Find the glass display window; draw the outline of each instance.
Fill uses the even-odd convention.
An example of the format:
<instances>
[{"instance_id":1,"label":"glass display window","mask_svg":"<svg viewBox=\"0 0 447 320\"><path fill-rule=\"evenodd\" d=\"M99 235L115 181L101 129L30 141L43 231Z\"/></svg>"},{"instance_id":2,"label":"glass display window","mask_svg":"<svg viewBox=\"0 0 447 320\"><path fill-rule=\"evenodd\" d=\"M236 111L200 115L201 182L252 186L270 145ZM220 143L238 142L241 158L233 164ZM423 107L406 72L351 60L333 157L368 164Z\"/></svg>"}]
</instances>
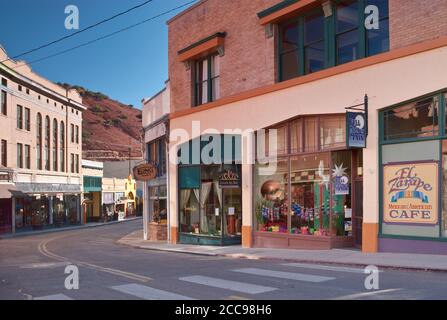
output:
<instances>
[{"instance_id":1,"label":"glass display window","mask_svg":"<svg viewBox=\"0 0 447 320\"><path fill-rule=\"evenodd\" d=\"M267 164L257 164L255 170L255 187L256 215L258 231L282 233L288 233L288 197L287 193L289 176L288 177L289 167L289 163L288 159L280 159L276 162Z\"/></svg>"},{"instance_id":2,"label":"glass display window","mask_svg":"<svg viewBox=\"0 0 447 320\"><path fill-rule=\"evenodd\" d=\"M330 195L329 191L330 179L330 153L321 153L319 154L300 156L291 158L291 227L290 232L293 234L329 236L330 208Z\"/></svg>"},{"instance_id":3,"label":"glass display window","mask_svg":"<svg viewBox=\"0 0 447 320\"><path fill-rule=\"evenodd\" d=\"M352 175L351 173L352 153L349 151L332 152L332 171L331 169L332 181L332 235L337 236L348 236L352 235Z\"/></svg>"}]
</instances>

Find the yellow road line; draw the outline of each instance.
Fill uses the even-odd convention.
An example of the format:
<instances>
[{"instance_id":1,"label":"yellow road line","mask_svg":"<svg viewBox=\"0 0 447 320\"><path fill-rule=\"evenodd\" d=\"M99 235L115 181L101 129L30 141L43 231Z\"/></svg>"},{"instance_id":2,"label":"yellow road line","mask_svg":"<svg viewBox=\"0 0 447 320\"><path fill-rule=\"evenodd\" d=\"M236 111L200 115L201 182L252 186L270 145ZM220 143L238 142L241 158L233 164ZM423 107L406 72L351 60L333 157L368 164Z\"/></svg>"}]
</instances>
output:
<instances>
[{"instance_id":1,"label":"yellow road line","mask_svg":"<svg viewBox=\"0 0 447 320\"><path fill-rule=\"evenodd\" d=\"M48 243L63 237L57 237L40 242L38 247L38 251L43 255L51 259L66 262L70 262L75 265L80 266L98 271L115 275L142 282L147 282L153 280L152 278L145 276L125 271L112 268L104 267L92 264L86 262L73 260L53 253L49 251L47 247Z\"/></svg>"}]
</instances>

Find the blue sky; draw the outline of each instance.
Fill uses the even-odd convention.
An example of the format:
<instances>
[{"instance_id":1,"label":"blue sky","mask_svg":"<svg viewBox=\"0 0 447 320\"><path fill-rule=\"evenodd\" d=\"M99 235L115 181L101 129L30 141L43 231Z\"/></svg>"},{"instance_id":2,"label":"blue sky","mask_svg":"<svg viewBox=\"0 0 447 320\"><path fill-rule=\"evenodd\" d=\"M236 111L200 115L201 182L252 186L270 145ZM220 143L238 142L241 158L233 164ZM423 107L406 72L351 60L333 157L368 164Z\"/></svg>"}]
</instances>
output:
<instances>
[{"instance_id":1,"label":"blue sky","mask_svg":"<svg viewBox=\"0 0 447 320\"><path fill-rule=\"evenodd\" d=\"M64 82L80 85L93 91L99 91L124 103L140 107L142 98L151 96L161 89L168 77L167 42L168 38L166 20L185 9L181 9L135 28L68 53L32 65L32 70L54 82ZM68 35L75 31L65 29L64 24L67 15L64 12L66 6L72 4L79 8L81 29L144 2L144 0L3 0L0 12L0 43L7 51L9 56L13 56L61 37ZM192 0L153 0L153 2L104 24L44 49L21 58L27 61L35 60L115 31L186 3Z\"/></svg>"}]
</instances>

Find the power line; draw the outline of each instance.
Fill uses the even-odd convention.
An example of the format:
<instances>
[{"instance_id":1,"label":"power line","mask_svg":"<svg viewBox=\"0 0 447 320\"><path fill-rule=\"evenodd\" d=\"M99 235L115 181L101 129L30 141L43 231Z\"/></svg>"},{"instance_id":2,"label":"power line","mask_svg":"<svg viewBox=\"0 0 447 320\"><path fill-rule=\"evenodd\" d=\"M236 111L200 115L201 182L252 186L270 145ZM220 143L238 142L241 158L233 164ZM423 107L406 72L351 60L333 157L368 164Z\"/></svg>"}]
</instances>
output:
<instances>
[{"instance_id":1,"label":"power line","mask_svg":"<svg viewBox=\"0 0 447 320\"><path fill-rule=\"evenodd\" d=\"M189 2L154 16L137 23L121 29L114 32L106 35L81 44L59 52L34 60L30 62L25 62L13 68L14 69L21 67L25 65L29 65L33 64L55 57L66 53L94 43L98 41L103 40L110 37L138 26L170 13L177 10L192 4L198 0L194 0Z\"/></svg>"},{"instance_id":2,"label":"power line","mask_svg":"<svg viewBox=\"0 0 447 320\"><path fill-rule=\"evenodd\" d=\"M138 5L117 14L113 16L98 22L85 28L75 32L71 34L50 42L12 57L6 59L2 61L1 62L1 63L22 57L23 56L39 50L50 46L54 44L62 41L72 37L86 31L96 27L100 25L110 21L120 16L124 15L149 3L153 1L154 0L148 0Z\"/></svg>"}]
</instances>

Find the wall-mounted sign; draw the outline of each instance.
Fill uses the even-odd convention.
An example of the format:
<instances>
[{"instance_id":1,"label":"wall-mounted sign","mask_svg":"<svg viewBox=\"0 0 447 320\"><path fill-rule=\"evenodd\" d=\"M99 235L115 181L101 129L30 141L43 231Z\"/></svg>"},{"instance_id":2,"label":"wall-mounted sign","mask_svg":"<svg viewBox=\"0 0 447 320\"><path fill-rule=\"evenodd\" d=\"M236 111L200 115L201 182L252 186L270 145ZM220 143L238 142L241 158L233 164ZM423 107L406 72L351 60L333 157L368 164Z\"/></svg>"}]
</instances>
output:
<instances>
[{"instance_id":1,"label":"wall-mounted sign","mask_svg":"<svg viewBox=\"0 0 447 320\"><path fill-rule=\"evenodd\" d=\"M227 169L225 170L219 174L219 186L222 188L239 188L240 186L240 177L238 173L231 169Z\"/></svg>"},{"instance_id":2,"label":"wall-mounted sign","mask_svg":"<svg viewBox=\"0 0 447 320\"><path fill-rule=\"evenodd\" d=\"M158 170L156 165L149 163L145 163L147 164L142 164L137 166L133 168L133 175L135 180L140 181L148 181L153 180L157 178Z\"/></svg>"},{"instance_id":3,"label":"wall-mounted sign","mask_svg":"<svg viewBox=\"0 0 447 320\"><path fill-rule=\"evenodd\" d=\"M422 163L406 163L389 165L385 165L383 169L383 181L384 187L383 192L383 200L384 204L383 211L383 219L385 223L433 224L437 224L439 219L438 206L438 194L439 190L438 179L439 164L435 162L424 162Z\"/></svg>"},{"instance_id":4,"label":"wall-mounted sign","mask_svg":"<svg viewBox=\"0 0 447 320\"><path fill-rule=\"evenodd\" d=\"M348 148L366 148L367 129L366 116L364 113L354 112L346 112L347 140L347 144Z\"/></svg>"}]
</instances>

